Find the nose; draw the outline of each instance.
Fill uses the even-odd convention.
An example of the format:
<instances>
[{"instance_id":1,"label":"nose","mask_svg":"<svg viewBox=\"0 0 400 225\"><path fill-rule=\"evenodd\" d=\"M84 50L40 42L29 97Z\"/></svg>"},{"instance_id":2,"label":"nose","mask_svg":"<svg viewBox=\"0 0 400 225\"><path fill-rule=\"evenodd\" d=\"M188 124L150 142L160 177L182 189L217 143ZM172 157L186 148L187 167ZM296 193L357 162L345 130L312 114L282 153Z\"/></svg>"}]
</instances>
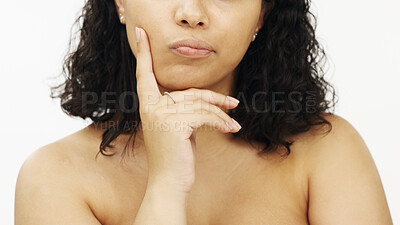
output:
<instances>
[{"instance_id":1,"label":"nose","mask_svg":"<svg viewBox=\"0 0 400 225\"><path fill-rule=\"evenodd\" d=\"M188 26L194 28L198 26L202 27L204 28L208 26L208 18L206 15L206 10L203 4L203 0L182 0L180 5L181 5L177 10L175 16L175 20L178 25L183 26Z\"/></svg>"}]
</instances>

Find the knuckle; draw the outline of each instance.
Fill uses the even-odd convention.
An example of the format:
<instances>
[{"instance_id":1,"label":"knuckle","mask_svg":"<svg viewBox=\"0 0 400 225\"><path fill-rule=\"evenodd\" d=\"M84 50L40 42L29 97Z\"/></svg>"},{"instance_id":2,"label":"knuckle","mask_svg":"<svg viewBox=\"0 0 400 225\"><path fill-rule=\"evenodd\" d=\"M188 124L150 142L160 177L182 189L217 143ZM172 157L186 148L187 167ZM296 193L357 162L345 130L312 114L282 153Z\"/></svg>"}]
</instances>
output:
<instances>
[{"instance_id":1,"label":"knuckle","mask_svg":"<svg viewBox=\"0 0 400 225\"><path fill-rule=\"evenodd\" d=\"M185 99L194 99L198 98L199 89L195 88L189 88L188 90L184 92L184 95Z\"/></svg>"},{"instance_id":2,"label":"knuckle","mask_svg":"<svg viewBox=\"0 0 400 225\"><path fill-rule=\"evenodd\" d=\"M203 108L201 108L200 111L201 114L205 114L210 115L211 114L210 111Z\"/></svg>"},{"instance_id":3,"label":"knuckle","mask_svg":"<svg viewBox=\"0 0 400 225\"><path fill-rule=\"evenodd\" d=\"M203 90L203 93L209 97L213 97L215 93L213 91L209 90Z\"/></svg>"},{"instance_id":4,"label":"knuckle","mask_svg":"<svg viewBox=\"0 0 400 225\"><path fill-rule=\"evenodd\" d=\"M226 126L226 121L223 119L219 117L217 118L216 119L217 126L222 127L220 128L225 128Z\"/></svg>"},{"instance_id":5,"label":"knuckle","mask_svg":"<svg viewBox=\"0 0 400 225\"><path fill-rule=\"evenodd\" d=\"M216 99L218 95L213 91L209 90L204 90L204 96L207 100L208 101L212 103L216 103L217 102Z\"/></svg>"},{"instance_id":6,"label":"knuckle","mask_svg":"<svg viewBox=\"0 0 400 225\"><path fill-rule=\"evenodd\" d=\"M217 114L224 113L220 107L210 104L209 106L211 111Z\"/></svg>"},{"instance_id":7,"label":"knuckle","mask_svg":"<svg viewBox=\"0 0 400 225\"><path fill-rule=\"evenodd\" d=\"M195 99L193 102L193 103L196 109L197 108L202 108L204 104L203 100L201 99Z\"/></svg>"},{"instance_id":8,"label":"knuckle","mask_svg":"<svg viewBox=\"0 0 400 225\"><path fill-rule=\"evenodd\" d=\"M189 88L187 89L179 92L183 93L181 94L185 96L188 95L195 95L196 91L196 89L194 88Z\"/></svg>"},{"instance_id":9,"label":"knuckle","mask_svg":"<svg viewBox=\"0 0 400 225\"><path fill-rule=\"evenodd\" d=\"M150 112L149 111L148 118L149 118L154 121L156 121L165 120L165 117L168 116L164 114L162 110L154 110Z\"/></svg>"}]
</instances>

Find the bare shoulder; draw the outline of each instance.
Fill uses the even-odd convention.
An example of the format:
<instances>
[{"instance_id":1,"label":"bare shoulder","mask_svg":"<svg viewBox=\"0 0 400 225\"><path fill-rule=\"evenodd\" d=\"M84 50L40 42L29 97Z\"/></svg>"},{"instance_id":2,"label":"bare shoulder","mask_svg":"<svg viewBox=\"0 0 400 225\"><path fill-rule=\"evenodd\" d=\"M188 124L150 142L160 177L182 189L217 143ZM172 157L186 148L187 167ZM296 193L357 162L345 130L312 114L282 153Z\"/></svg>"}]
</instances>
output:
<instances>
[{"instance_id":1,"label":"bare shoulder","mask_svg":"<svg viewBox=\"0 0 400 225\"><path fill-rule=\"evenodd\" d=\"M347 120L337 115L329 115L327 114L323 117L332 124L330 132L313 133L301 142L308 148L304 153L304 158L309 182L309 208L308 213L310 224L392 224L391 218L386 198L379 174L373 159L365 142L354 126Z\"/></svg>"},{"instance_id":2,"label":"bare shoulder","mask_svg":"<svg viewBox=\"0 0 400 225\"><path fill-rule=\"evenodd\" d=\"M357 130L349 121L342 117L334 114L324 114L323 116L332 126L326 126L322 129L312 129L303 143L307 145L307 151L305 151L307 161L308 161L309 170L311 174L316 171L314 169L320 164L335 163L335 165L342 160L350 160L363 161L371 166L374 164L368 148L365 142ZM346 166L352 166L353 164Z\"/></svg>"},{"instance_id":3,"label":"bare shoulder","mask_svg":"<svg viewBox=\"0 0 400 225\"><path fill-rule=\"evenodd\" d=\"M74 139L74 134L55 142L44 146L34 151L24 162L19 172L16 185L15 194L15 225L32 224L100 224L92 213L85 200L85 192L80 184L80 176L76 176L80 173L81 165L78 161L80 157L75 157L68 149L66 144Z\"/></svg>"}]
</instances>

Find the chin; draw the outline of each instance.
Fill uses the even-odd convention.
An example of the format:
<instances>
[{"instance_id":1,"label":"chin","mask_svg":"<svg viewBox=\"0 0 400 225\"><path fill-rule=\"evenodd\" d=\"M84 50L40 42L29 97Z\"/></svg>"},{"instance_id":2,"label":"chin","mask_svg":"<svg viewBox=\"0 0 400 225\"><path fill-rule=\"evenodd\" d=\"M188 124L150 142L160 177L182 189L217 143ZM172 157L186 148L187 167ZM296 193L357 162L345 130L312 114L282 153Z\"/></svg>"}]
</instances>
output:
<instances>
[{"instance_id":1,"label":"chin","mask_svg":"<svg viewBox=\"0 0 400 225\"><path fill-rule=\"evenodd\" d=\"M188 83L182 82L170 82L166 83L162 82L157 84L162 88L166 90L176 91L180 91L185 90L190 88L194 88L203 89L204 87L205 86L200 86L195 84L192 82L186 82Z\"/></svg>"},{"instance_id":2,"label":"chin","mask_svg":"<svg viewBox=\"0 0 400 225\"><path fill-rule=\"evenodd\" d=\"M198 76L192 73L192 76L186 75L182 73L168 73L167 75L159 74L155 75L159 86L163 87L164 89L173 90L183 90L191 88L197 88L202 89L206 87L207 86L206 82L207 82L206 76Z\"/></svg>"}]
</instances>

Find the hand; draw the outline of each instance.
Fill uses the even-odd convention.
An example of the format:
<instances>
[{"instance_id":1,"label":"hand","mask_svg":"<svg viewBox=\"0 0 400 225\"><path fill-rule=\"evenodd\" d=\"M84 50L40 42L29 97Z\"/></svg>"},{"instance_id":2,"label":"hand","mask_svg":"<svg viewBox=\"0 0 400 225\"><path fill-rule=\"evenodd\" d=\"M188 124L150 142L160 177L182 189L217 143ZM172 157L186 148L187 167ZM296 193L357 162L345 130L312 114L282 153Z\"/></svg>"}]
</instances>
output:
<instances>
[{"instance_id":1,"label":"hand","mask_svg":"<svg viewBox=\"0 0 400 225\"><path fill-rule=\"evenodd\" d=\"M237 132L240 128L220 107L231 109L236 107L239 102L230 97L208 90L191 88L186 90L170 92L170 93L176 101L176 105L168 95L162 95L159 90L153 70L152 63L152 58L150 46L146 32L139 27L140 40L137 44L137 66L136 70L137 86L137 91L139 99L139 111L141 119L144 139L149 169L149 174L148 185L161 185L174 189L179 192L188 193L192 186L195 176L194 158L196 129L203 125L211 126L224 133L233 132Z\"/></svg>"}]
</instances>

